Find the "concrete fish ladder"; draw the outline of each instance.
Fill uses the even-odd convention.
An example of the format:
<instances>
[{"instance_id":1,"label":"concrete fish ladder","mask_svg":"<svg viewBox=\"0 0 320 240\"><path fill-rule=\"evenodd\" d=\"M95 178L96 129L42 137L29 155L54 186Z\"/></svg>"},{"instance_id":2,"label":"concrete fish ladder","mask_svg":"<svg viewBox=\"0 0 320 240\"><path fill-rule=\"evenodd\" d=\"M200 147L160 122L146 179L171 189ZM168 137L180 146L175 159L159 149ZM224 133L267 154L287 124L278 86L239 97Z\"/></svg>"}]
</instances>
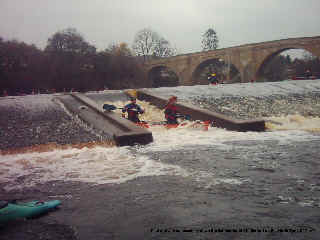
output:
<instances>
[{"instance_id":1,"label":"concrete fish ladder","mask_svg":"<svg viewBox=\"0 0 320 240\"><path fill-rule=\"evenodd\" d=\"M138 126L126 119L119 117L115 113L111 112L105 112L92 100L87 97L83 94L78 93L76 94L72 94L59 97L59 99L65 106L69 111L76 115L82 120L103 134L108 136L114 140L118 146L132 145L137 144L147 144L153 141L152 133L143 128Z\"/></svg>"}]
</instances>

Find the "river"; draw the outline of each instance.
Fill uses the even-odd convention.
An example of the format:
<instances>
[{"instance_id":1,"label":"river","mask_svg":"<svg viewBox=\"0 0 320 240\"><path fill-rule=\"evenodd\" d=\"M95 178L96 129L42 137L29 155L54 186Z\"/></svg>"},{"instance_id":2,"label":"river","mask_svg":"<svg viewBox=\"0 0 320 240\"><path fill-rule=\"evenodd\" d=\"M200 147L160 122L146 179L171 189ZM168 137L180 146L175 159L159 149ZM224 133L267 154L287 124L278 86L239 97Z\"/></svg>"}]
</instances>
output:
<instances>
[{"instance_id":1,"label":"river","mask_svg":"<svg viewBox=\"0 0 320 240\"><path fill-rule=\"evenodd\" d=\"M260 240L269 237L273 239L300 239L304 237L315 239L319 224L320 192L320 164L319 160L320 132L320 115L304 116L300 113L285 115L286 106L280 105L283 113L265 116L268 122L266 132L237 132L211 127L207 131L199 127L186 126L168 130L161 126L154 126L149 129L153 132L154 142L145 146L121 147L101 147L57 150L40 153L30 153L0 156L0 162L6 163L1 169L2 181L7 183L6 190L10 191L34 186L51 181L80 182L92 184L96 186L109 184L125 188L132 186L137 190L141 184L144 191L150 190L148 179L159 192L155 193L160 199L165 198L165 202L154 199L154 207L164 207L168 218L151 220L154 227L148 234L156 239L176 239L180 236L186 239L213 239L206 233L195 233L196 229L209 229L213 227L228 228L250 228L255 229L266 227L269 232L258 237ZM320 92L320 80L311 81L291 81L275 83L244 84L147 89L166 97L176 95L180 101L185 101L210 109L218 99L243 99L230 105L228 109L234 107L245 98L255 102L257 97L262 101L262 97L269 99L280 96L284 99L293 94L301 96L316 96L316 101L301 108L317 109L319 102L317 97ZM143 120L163 121L163 112L147 103L138 101L146 111ZM290 233L277 235L269 229L301 228L302 224L308 228L302 233ZM219 239L228 239L228 236L237 236L241 239L256 239L257 235L232 235L221 235ZM127 102L122 97L108 101L120 107ZM103 99L100 93L92 93L91 97L102 105ZM179 235L178 230L194 229L193 235ZM146 195L140 193L141 202L146 202ZM143 219L145 215L143 208L138 208ZM170 233L165 234L158 230L167 229ZM120 225L118 231L125 229L125 225ZM288 108L299 103L293 101ZM139 193L134 193L135 197L139 198ZM144 236L137 233L132 236ZM20 185L15 183L20 178ZM143 228L136 223L138 229ZM167 185L161 187L159 183ZM137 231L132 227L130 231Z\"/></svg>"}]
</instances>

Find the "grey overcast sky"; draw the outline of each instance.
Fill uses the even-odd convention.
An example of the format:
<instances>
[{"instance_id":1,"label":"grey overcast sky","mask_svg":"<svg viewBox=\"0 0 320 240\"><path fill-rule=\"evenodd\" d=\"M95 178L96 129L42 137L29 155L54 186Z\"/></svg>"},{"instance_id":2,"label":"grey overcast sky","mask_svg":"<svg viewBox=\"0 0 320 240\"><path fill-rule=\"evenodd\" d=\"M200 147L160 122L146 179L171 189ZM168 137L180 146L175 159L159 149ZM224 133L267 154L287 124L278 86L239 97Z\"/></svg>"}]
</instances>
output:
<instances>
[{"instance_id":1,"label":"grey overcast sky","mask_svg":"<svg viewBox=\"0 0 320 240\"><path fill-rule=\"evenodd\" d=\"M103 50L111 43L127 42L131 47L136 32L147 27L152 29L167 39L171 44L177 48L179 53L187 53L201 50L201 35L211 26L215 29L220 40L219 48L227 47L250 43L282 39L286 38L314 36L320 35L320 0L0 0L0 36L5 39L15 39L44 48L48 38L58 31L71 27L76 28L88 42L96 46L99 50Z\"/></svg>"}]
</instances>

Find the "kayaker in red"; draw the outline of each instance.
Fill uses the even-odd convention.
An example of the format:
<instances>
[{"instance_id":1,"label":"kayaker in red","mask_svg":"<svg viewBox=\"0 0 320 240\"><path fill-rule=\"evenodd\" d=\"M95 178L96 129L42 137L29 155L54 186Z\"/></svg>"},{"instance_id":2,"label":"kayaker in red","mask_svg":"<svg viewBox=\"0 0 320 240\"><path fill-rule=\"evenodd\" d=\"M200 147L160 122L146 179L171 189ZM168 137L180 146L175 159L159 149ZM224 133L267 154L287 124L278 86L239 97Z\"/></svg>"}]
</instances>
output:
<instances>
[{"instance_id":1,"label":"kayaker in red","mask_svg":"<svg viewBox=\"0 0 320 240\"><path fill-rule=\"evenodd\" d=\"M165 108L165 117L167 121L167 124L178 124L177 120L178 116L177 117L178 112L175 103L177 102L177 98L176 96L172 96L168 101L168 102Z\"/></svg>"}]
</instances>

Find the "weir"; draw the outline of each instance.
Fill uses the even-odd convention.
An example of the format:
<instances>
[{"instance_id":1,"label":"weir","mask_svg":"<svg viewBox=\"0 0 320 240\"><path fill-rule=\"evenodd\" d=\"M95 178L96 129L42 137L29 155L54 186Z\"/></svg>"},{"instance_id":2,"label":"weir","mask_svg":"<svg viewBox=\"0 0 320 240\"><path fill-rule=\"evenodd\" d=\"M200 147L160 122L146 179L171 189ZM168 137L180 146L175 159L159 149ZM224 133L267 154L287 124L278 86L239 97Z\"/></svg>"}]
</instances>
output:
<instances>
[{"instance_id":1,"label":"weir","mask_svg":"<svg viewBox=\"0 0 320 240\"><path fill-rule=\"evenodd\" d=\"M147 144L153 141L153 137L151 132L137 125L113 112L105 112L96 102L85 95L80 93L73 93L69 95L59 96L58 98L72 114L76 115L83 121L91 126L98 131L103 138L108 138L115 141L116 145L121 146L140 144ZM229 130L242 132L249 131L265 131L266 129L264 120L250 120L242 121L234 120L222 114L217 113L188 104L184 103L178 103L177 105L178 111L182 114L190 116L192 120L210 121L214 127L223 128ZM137 90L137 98L140 100L146 101L156 106L162 110L167 102L166 98L160 96L145 90Z\"/></svg>"},{"instance_id":2,"label":"weir","mask_svg":"<svg viewBox=\"0 0 320 240\"><path fill-rule=\"evenodd\" d=\"M264 120L248 120L240 121L231 119L221 114L217 113L207 110L199 108L190 104L182 103L177 103L177 107L179 112L185 115L191 116L191 119L194 120L211 121L214 127L224 128L228 130L244 132L247 131L265 131L266 129ZM153 93L151 93L145 90L137 90L138 99L141 100L147 101L160 108L164 108L167 102L167 99Z\"/></svg>"}]
</instances>

